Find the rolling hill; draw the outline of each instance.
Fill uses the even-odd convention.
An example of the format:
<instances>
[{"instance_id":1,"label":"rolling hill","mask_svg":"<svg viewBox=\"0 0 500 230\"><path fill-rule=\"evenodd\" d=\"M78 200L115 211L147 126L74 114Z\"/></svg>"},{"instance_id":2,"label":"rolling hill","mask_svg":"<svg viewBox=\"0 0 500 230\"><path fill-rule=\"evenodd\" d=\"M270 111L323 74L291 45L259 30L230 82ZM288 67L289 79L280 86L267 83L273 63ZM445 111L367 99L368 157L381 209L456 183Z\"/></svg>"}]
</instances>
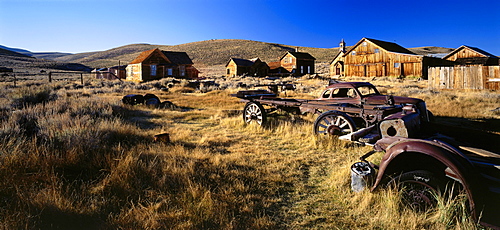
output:
<instances>
[{"instance_id":1,"label":"rolling hill","mask_svg":"<svg viewBox=\"0 0 500 230\"><path fill-rule=\"evenodd\" d=\"M15 72L32 73L36 73L42 70L59 70L86 71L90 71L91 69L83 64L77 63L72 63L62 62L51 60L40 59L10 50L6 49L0 48L0 66L4 67L13 68Z\"/></svg>"},{"instance_id":2,"label":"rolling hill","mask_svg":"<svg viewBox=\"0 0 500 230\"><path fill-rule=\"evenodd\" d=\"M80 63L94 68L114 66L120 64L127 64L144 51L156 48L171 51L179 51L186 52L191 58L196 66L201 67L216 65L225 65L230 57L250 59L257 57L266 62L278 61L287 51L293 51L297 48L301 52L307 52L314 56L318 63L326 63L331 61L335 55L339 52L339 48L322 48L300 47L271 43L247 40L231 39L221 39L219 40L209 40L170 46L166 45L138 44L127 45L100 52L81 53L53 58L58 61ZM413 52L423 55L451 52L453 49L449 48L435 47L420 47L416 48L408 48Z\"/></svg>"},{"instance_id":3,"label":"rolling hill","mask_svg":"<svg viewBox=\"0 0 500 230\"><path fill-rule=\"evenodd\" d=\"M185 52L190 56L194 63L198 68L202 67L217 66L226 64L231 57L249 59L257 57L266 62L278 61L287 51L293 51L297 49L301 52L307 52L316 58L316 63L327 63L331 61L335 55L339 52L339 48L321 48L301 47L247 40L231 39L221 39L217 40L210 40L174 45L133 44L122 46L99 52L89 52L73 54L49 52L47 53L32 53L26 50L18 49L25 53L38 58L37 61L41 58L56 61L55 63L78 63L93 68L98 68L115 66L119 64L123 65L127 64L137 57L141 52L152 49L157 48L168 51L180 51ZM417 54L426 55L449 53L454 49L449 48L432 47L408 48ZM29 56L22 55L26 58Z\"/></svg>"},{"instance_id":4,"label":"rolling hill","mask_svg":"<svg viewBox=\"0 0 500 230\"><path fill-rule=\"evenodd\" d=\"M276 61L288 51L294 51L296 47L284 45L246 40L226 39L221 40L210 40L183 44L174 46L142 44L133 44L115 48L106 51L69 55L56 58L54 60L66 62L78 62L93 67L102 67L118 65L118 63L125 64L130 62L142 52L148 50L156 48L171 51L179 51L186 52L197 66L208 66L225 64L232 57L248 59L258 57L267 62ZM321 62L327 60L338 52L338 48L329 49L302 47L298 47L300 52L309 52Z\"/></svg>"}]
</instances>

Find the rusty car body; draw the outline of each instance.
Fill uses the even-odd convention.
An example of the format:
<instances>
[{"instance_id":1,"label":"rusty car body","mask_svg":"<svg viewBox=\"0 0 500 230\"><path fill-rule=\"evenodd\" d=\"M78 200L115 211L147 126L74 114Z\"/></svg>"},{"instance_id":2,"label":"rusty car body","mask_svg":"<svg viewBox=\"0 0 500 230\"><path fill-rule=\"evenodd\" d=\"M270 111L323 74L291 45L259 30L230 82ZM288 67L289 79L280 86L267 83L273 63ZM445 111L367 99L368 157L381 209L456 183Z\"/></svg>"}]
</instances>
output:
<instances>
[{"instance_id":1,"label":"rusty car body","mask_svg":"<svg viewBox=\"0 0 500 230\"><path fill-rule=\"evenodd\" d=\"M392 114L402 111L405 106L412 105L419 115L422 121L429 121L429 115L424 101L419 99L406 97L400 97L388 95L382 95L371 83L365 82L335 82L328 86L318 98L313 100L285 98L278 98L276 92L270 92L266 90L252 90L240 91L232 95L239 98L242 102L246 102L243 112L243 120L247 123L256 123L260 125L265 123L268 115L279 110L297 114L312 113L319 115L314 124L314 132L318 134L324 134L343 135L351 133L360 128L365 128L376 124L384 118Z\"/></svg>"}]
</instances>

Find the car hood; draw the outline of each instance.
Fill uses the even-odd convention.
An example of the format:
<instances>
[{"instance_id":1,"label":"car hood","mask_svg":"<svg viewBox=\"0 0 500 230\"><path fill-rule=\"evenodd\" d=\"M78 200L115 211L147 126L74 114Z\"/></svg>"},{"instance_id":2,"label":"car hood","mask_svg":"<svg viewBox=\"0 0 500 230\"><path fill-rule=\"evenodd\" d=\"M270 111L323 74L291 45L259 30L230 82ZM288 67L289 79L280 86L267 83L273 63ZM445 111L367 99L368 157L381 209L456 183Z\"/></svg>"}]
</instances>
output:
<instances>
[{"instance_id":1,"label":"car hood","mask_svg":"<svg viewBox=\"0 0 500 230\"><path fill-rule=\"evenodd\" d=\"M366 100L366 104L376 104L374 105L385 104L387 101L387 95L370 95L364 98ZM422 101L421 99L406 97L396 96L392 96L394 100L395 104L417 104L417 103Z\"/></svg>"}]
</instances>

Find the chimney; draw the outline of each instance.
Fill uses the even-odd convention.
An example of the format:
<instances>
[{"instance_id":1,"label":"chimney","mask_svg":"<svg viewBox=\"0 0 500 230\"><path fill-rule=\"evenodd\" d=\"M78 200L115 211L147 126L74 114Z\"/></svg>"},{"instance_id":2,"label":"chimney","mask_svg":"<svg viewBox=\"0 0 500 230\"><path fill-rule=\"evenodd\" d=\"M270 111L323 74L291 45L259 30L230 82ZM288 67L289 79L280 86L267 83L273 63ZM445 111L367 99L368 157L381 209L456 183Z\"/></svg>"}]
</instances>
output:
<instances>
[{"instance_id":1,"label":"chimney","mask_svg":"<svg viewBox=\"0 0 500 230\"><path fill-rule=\"evenodd\" d=\"M295 50L295 52L299 52L299 47L296 47Z\"/></svg>"}]
</instances>

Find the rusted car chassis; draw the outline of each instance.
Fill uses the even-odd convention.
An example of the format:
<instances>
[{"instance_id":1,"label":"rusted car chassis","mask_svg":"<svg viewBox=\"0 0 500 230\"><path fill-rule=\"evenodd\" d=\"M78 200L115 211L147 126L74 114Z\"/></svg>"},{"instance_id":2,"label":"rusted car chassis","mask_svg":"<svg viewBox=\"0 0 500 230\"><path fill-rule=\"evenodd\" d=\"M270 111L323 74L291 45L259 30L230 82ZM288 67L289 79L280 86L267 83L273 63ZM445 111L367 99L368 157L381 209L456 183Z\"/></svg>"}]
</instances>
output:
<instances>
[{"instance_id":1,"label":"rusted car chassis","mask_svg":"<svg viewBox=\"0 0 500 230\"><path fill-rule=\"evenodd\" d=\"M388 115L396 113L403 110L406 105L413 105L414 110L417 110L423 121L428 121L429 117L425 102L419 99L381 95L375 87L369 83L365 82L344 82L330 85L320 96L318 99L310 100L302 99L280 98L276 97L276 92L270 92L266 90L254 90L240 91L232 96L240 98L242 102L246 102L243 112L243 118L246 123L256 123L260 125L266 123L267 117L275 111L279 110L296 114L313 113L319 115L314 124L314 132L318 134L344 135L355 131L360 128L365 128L376 124Z\"/></svg>"}]
</instances>

